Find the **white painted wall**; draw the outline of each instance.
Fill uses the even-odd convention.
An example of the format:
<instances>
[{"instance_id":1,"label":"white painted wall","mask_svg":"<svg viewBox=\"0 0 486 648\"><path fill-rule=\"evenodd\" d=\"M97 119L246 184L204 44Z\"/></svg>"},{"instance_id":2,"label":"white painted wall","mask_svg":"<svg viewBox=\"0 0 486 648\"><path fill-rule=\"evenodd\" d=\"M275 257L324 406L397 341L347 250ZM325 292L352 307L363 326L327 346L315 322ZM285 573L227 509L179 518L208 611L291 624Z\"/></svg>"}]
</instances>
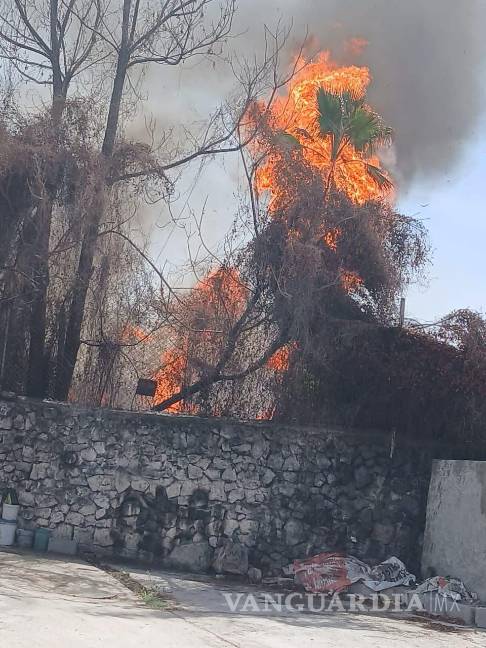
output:
<instances>
[{"instance_id":1,"label":"white painted wall","mask_svg":"<svg viewBox=\"0 0 486 648\"><path fill-rule=\"evenodd\" d=\"M452 461L434 460L428 498L426 524L422 562L422 572L424 576L436 575L451 576L461 579L469 590L478 594L482 600L486 602L486 461Z\"/></svg>"}]
</instances>

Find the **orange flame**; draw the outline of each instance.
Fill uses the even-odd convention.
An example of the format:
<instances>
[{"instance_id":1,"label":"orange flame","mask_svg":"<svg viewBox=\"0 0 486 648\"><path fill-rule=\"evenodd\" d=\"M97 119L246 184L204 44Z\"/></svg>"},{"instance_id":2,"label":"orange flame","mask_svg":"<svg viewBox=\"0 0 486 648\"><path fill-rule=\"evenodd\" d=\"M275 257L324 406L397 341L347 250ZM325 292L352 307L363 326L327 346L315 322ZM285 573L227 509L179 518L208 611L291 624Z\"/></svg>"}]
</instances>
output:
<instances>
[{"instance_id":1,"label":"orange flame","mask_svg":"<svg viewBox=\"0 0 486 648\"><path fill-rule=\"evenodd\" d=\"M289 83L286 96L279 97L272 105L268 118L273 137L266 134L266 148L270 150L263 163L256 171L256 186L259 192L270 191L270 209L274 211L287 202L286 189L277 179L277 169L285 153L281 150L286 147L288 153L292 154L290 138L285 139L283 134L287 133L297 140L305 161L327 181L331 164L331 144L329 138L320 136L317 115L317 92L320 87L338 93L349 91L356 97L364 97L371 78L368 67L350 66L341 67L331 60L329 52L322 52L314 62L307 63L302 59L297 60L297 66L300 70ZM380 161L376 156L367 157L348 144L344 149L337 163L333 174L336 187L347 194L355 203L362 204L369 200L383 198L383 192L370 177L365 168L365 161L380 168ZM252 119L258 118L258 112L263 110L262 106L254 106L257 114ZM256 146L262 146L261 140Z\"/></svg>"},{"instance_id":2,"label":"orange flame","mask_svg":"<svg viewBox=\"0 0 486 648\"><path fill-rule=\"evenodd\" d=\"M136 325L126 324L121 333L120 338L123 343L127 343L142 342L146 340L149 336L147 332L139 326Z\"/></svg>"},{"instance_id":3,"label":"orange flame","mask_svg":"<svg viewBox=\"0 0 486 648\"><path fill-rule=\"evenodd\" d=\"M154 403L160 403L179 391L183 384L187 361L186 355L182 349L177 350L170 350L163 353L162 358L162 367L157 373L154 378L157 382L157 386L154 398ZM180 401L167 408L167 412L179 412L183 410L183 403Z\"/></svg>"},{"instance_id":4,"label":"orange flame","mask_svg":"<svg viewBox=\"0 0 486 648\"><path fill-rule=\"evenodd\" d=\"M329 230L322 236L322 239L329 249L336 251L337 247L338 240L342 233L340 228L336 227Z\"/></svg>"},{"instance_id":5,"label":"orange flame","mask_svg":"<svg viewBox=\"0 0 486 648\"><path fill-rule=\"evenodd\" d=\"M283 373L287 371L289 367L290 359L292 353L296 347L296 343L288 343L279 349L271 356L267 362L266 367L278 373Z\"/></svg>"},{"instance_id":6,"label":"orange flame","mask_svg":"<svg viewBox=\"0 0 486 648\"><path fill-rule=\"evenodd\" d=\"M238 271L233 268L222 267L210 271L207 275L197 283L192 292L190 299L194 302L200 302L206 306L209 315L215 315L218 309L224 308L227 317L234 318L241 314L244 306L247 294L247 289L241 279Z\"/></svg>"},{"instance_id":7,"label":"orange flame","mask_svg":"<svg viewBox=\"0 0 486 648\"><path fill-rule=\"evenodd\" d=\"M214 360L224 334L223 330L225 322L230 325L241 315L246 302L247 290L237 270L233 268L219 268L211 271L197 283L186 300L184 306L185 313L180 316L186 320L178 332L176 349L166 351L162 356L162 367L156 374L157 387L154 399L155 404L160 403L179 391L182 387L193 379L189 357L189 348L192 355L202 355L207 364ZM195 412L195 408L182 400L167 408L167 412Z\"/></svg>"},{"instance_id":8,"label":"orange flame","mask_svg":"<svg viewBox=\"0 0 486 648\"><path fill-rule=\"evenodd\" d=\"M356 291L359 287L363 285L363 280L356 272L343 270L340 275L341 284L343 288L347 293L351 293Z\"/></svg>"}]
</instances>

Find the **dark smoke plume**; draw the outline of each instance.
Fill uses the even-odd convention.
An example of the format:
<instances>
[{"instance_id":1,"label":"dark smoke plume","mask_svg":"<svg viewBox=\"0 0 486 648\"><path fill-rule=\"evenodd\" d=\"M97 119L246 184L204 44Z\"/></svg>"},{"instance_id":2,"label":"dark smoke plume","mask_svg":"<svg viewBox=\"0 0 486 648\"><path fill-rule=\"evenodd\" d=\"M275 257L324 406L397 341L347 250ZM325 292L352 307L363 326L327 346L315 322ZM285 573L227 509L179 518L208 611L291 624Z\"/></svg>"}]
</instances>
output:
<instances>
[{"instance_id":1,"label":"dark smoke plume","mask_svg":"<svg viewBox=\"0 0 486 648\"><path fill-rule=\"evenodd\" d=\"M312 38L312 46L331 50L335 59L343 63L365 64L371 68L373 82L369 93L370 101L396 132L396 164L394 170L402 190L415 180L427 180L451 170L460 158L464 145L474 137L481 116L482 101L479 68L486 50L483 32L486 21L486 2L478 0L241 0L239 22L250 27L245 49L257 48L262 21L270 25L279 17L284 21L294 17L294 43L298 42L307 25ZM351 38L365 39L369 43L359 55L349 45Z\"/></svg>"}]
</instances>

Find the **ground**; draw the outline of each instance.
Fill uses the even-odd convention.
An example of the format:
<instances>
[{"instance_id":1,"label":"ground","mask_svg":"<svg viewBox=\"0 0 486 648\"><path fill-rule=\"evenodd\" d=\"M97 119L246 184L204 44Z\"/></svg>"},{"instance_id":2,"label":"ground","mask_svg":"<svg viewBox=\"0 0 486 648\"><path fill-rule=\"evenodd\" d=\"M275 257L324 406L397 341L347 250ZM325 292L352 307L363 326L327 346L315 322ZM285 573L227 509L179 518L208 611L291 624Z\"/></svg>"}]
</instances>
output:
<instances>
[{"instance_id":1,"label":"ground","mask_svg":"<svg viewBox=\"0 0 486 648\"><path fill-rule=\"evenodd\" d=\"M424 622L346 613L290 613L267 616L257 613L231 613L225 604L222 593L250 591L237 585L229 585L209 579L199 579L161 572L148 573L138 569L131 575L150 588L170 589L172 601L168 606L162 602L162 609L151 609L141 599L104 571L75 559L9 552L0 552L0 644L9 648L77 648L129 648L141 646L145 648L254 648L307 648L319 646L338 646L342 648L473 648L486 645L486 636L483 632L466 629L446 631Z\"/></svg>"}]
</instances>

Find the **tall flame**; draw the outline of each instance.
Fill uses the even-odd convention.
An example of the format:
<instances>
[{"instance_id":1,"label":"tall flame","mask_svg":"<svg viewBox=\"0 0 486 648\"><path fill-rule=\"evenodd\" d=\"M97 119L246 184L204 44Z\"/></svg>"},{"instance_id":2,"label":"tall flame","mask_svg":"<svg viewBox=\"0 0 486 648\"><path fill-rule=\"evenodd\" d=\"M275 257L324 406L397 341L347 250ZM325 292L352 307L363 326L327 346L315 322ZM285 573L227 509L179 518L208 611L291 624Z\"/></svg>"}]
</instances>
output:
<instances>
[{"instance_id":1,"label":"tall flame","mask_svg":"<svg viewBox=\"0 0 486 648\"><path fill-rule=\"evenodd\" d=\"M363 98L371 80L369 68L360 66L349 66L341 67L330 59L330 52L322 52L313 62L307 63L301 57L297 62L298 72L289 83L286 95L276 99L271 108L271 114L267 117L277 144L279 140L279 134L288 133L299 142L304 159L327 180L331 163L331 143L329 138L320 136L317 115L317 92L320 87L337 94L348 91L357 98ZM333 176L337 188L346 193L356 204L362 204L368 200L383 198L383 191L373 180L366 171L364 161L380 167L380 160L374 156L367 157L348 144L344 149L336 165ZM285 203L285 188L277 179L276 171L282 155L281 147L270 147L270 151L256 173L256 185L260 193L269 190L271 198L270 208L274 210ZM280 137L280 143L285 142Z\"/></svg>"},{"instance_id":2,"label":"tall flame","mask_svg":"<svg viewBox=\"0 0 486 648\"><path fill-rule=\"evenodd\" d=\"M157 373L154 378L157 382L157 386L154 398L154 403L159 403L163 401L180 390L184 382L187 364L187 350L183 348L179 348L176 350L169 350L164 352L161 359L162 367ZM168 411L173 413L183 411L183 403L180 401L167 408Z\"/></svg>"}]
</instances>

